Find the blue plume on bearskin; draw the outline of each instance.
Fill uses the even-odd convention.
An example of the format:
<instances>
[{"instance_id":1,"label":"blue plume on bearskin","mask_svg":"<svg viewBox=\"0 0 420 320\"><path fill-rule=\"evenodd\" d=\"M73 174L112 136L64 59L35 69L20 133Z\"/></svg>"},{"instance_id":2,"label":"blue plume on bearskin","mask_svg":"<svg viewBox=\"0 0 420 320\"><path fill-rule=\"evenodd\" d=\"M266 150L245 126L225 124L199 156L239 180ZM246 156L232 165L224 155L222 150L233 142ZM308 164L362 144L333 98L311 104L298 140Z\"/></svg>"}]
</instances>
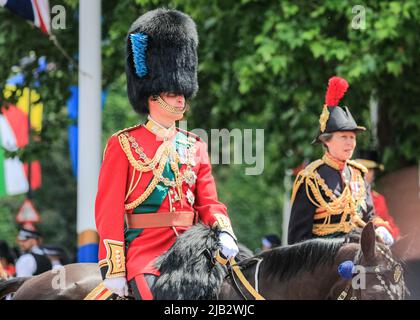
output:
<instances>
[{"instance_id":1,"label":"blue plume on bearskin","mask_svg":"<svg viewBox=\"0 0 420 320\"><path fill-rule=\"evenodd\" d=\"M143 77L148 73L146 62L146 51L148 40L148 36L144 33L134 33L130 35L131 46L133 53L133 57L136 73L139 77Z\"/></svg>"}]
</instances>

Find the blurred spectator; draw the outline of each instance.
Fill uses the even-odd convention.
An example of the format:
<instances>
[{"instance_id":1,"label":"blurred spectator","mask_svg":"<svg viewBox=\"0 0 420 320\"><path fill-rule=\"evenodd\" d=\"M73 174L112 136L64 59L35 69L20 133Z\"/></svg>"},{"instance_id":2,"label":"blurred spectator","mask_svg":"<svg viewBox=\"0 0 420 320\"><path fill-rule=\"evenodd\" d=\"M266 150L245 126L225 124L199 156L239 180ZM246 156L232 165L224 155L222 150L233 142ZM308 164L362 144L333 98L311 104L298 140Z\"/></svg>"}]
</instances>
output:
<instances>
[{"instance_id":1,"label":"blurred spectator","mask_svg":"<svg viewBox=\"0 0 420 320\"><path fill-rule=\"evenodd\" d=\"M23 253L16 262L16 277L22 277L31 276L40 274L53 268L49 259L42 249L39 247L41 235L38 231L26 229L21 227L18 234L17 238L17 242L20 248Z\"/></svg>"},{"instance_id":2,"label":"blurred spectator","mask_svg":"<svg viewBox=\"0 0 420 320\"><path fill-rule=\"evenodd\" d=\"M44 252L47 255L50 260L52 265L52 269L56 269L62 267L66 264L68 263L68 258L66 253L64 249L58 246L50 245L46 245L42 247Z\"/></svg>"},{"instance_id":3,"label":"blurred spectator","mask_svg":"<svg viewBox=\"0 0 420 320\"><path fill-rule=\"evenodd\" d=\"M273 234L271 234L264 236L262 239L262 251L268 250L276 247L281 246L281 241L279 237L277 235Z\"/></svg>"},{"instance_id":4,"label":"blurred spectator","mask_svg":"<svg viewBox=\"0 0 420 320\"><path fill-rule=\"evenodd\" d=\"M381 194L374 190L375 184L375 178L378 171L384 171L384 166L379 163L379 159L378 155L375 151L369 150L360 150L358 154L356 161L360 163L365 166L368 170L368 172L365 176L366 181L371 187L371 195L375 212L375 215L383 221L382 224L392 235L395 240L399 240L398 239L400 235L400 231L393 218L389 213L388 208L385 197Z\"/></svg>"},{"instance_id":5,"label":"blurred spectator","mask_svg":"<svg viewBox=\"0 0 420 320\"><path fill-rule=\"evenodd\" d=\"M6 241L0 240L0 278L6 279L10 277L14 276L15 272L14 260L14 255L12 251L10 249Z\"/></svg>"}]
</instances>

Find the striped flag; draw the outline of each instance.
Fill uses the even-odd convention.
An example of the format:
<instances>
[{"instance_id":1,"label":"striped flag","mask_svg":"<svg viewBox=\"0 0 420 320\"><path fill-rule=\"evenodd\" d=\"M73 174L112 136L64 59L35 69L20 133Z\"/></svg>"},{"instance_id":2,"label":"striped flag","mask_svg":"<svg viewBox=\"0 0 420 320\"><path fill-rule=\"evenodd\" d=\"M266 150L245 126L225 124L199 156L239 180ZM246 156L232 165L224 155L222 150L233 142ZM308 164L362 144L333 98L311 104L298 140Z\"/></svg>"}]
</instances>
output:
<instances>
[{"instance_id":1,"label":"striped flag","mask_svg":"<svg viewBox=\"0 0 420 320\"><path fill-rule=\"evenodd\" d=\"M0 7L4 7L8 9L15 14L23 18L32 22L36 26L41 29L44 33L51 34L51 21L49 4L49 0L0 0Z\"/></svg>"},{"instance_id":2,"label":"striped flag","mask_svg":"<svg viewBox=\"0 0 420 320\"><path fill-rule=\"evenodd\" d=\"M15 151L24 146L28 143L28 115L13 105L6 109L3 106L0 116L0 142L1 146L0 151L0 196L21 194L28 192L29 188L28 175L28 165L21 162L17 157L11 158L7 158L6 151ZM41 169L39 161L31 162L31 185L32 189L38 189L41 185Z\"/></svg>"}]
</instances>

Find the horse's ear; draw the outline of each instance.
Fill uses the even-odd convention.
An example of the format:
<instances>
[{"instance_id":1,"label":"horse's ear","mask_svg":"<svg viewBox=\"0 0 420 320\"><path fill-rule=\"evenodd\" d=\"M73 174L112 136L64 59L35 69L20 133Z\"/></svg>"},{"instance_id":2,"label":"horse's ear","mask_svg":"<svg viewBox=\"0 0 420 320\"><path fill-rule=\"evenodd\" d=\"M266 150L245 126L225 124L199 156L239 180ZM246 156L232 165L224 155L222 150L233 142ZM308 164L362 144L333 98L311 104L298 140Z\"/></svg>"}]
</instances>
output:
<instances>
[{"instance_id":1,"label":"horse's ear","mask_svg":"<svg viewBox=\"0 0 420 320\"><path fill-rule=\"evenodd\" d=\"M362 232L361 238L360 241L361 249L364 257L368 260L373 260L375 256L376 250L376 236L373 224L374 223L371 222L367 223Z\"/></svg>"},{"instance_id":2,"label":"horse's ear","mask_svg":"<svg viewBox=\"0 0 420 320\"><path fill-rule=\"evenodd\" d=\"M394 256L399 260L405 260L409 257L410 251L414 243L418 241L419 240L415 241L418 236L416 237L417 233L417 229L416 228L415 232L412 232L400 238L391 248L391 250Z\"/></svg>"}]
</instances>

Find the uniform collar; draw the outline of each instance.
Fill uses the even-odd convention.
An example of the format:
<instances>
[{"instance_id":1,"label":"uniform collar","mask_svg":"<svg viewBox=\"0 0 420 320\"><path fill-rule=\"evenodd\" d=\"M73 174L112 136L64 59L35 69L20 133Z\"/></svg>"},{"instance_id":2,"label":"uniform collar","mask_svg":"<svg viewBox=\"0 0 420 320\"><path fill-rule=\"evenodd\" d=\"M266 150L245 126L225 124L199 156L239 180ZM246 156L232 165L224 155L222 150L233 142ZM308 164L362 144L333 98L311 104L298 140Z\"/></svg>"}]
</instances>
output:
<instances>
[{"instance_id":1,"label":"uniform collar","mask_svg":"<svg viewBox=\"0 0 420 320\"><path fill-rule=\"evenodd\" d=\"M160 124L156 121L155 121L149 114L147 123L144 126L145 128L158 137L164 139L168 139L172 137L176 132L176 129L175 124L168 128L165 127Z\"/></svg>"},{"instance_id":2,"label":"uniform collar","mask_svg":"<svg viewBox=\"0 0 420 320\"><path fill-rule=\"evenodd\" d=\"M322 160L323 160L325 164L338 171L343 171L344 167L345 168L347 161L341 161L337 159L327 152L326 152L323 157Z\"/></svg>"}]
</instances>

